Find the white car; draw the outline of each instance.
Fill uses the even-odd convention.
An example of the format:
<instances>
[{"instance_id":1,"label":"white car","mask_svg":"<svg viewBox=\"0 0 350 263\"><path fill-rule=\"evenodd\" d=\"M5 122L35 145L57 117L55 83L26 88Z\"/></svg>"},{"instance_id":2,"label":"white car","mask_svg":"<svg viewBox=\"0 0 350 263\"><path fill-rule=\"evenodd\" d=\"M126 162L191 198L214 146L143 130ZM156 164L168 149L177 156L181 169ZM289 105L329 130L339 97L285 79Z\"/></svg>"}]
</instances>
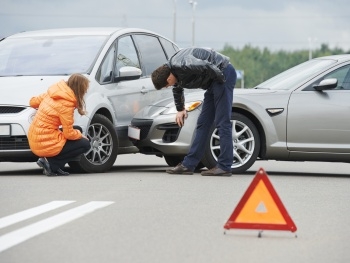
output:
<instances>
[{"instance_id":1,"label":"white car","mask_svg":"<svg viewBox=\"0 0 350 263\"><path fill-rule=\"evenodd\" d=\"M150 76L154 69L165 63L179 48L172 42L166 38L147 30L132 28L68 28L17 33L1 40L0 47L0 162L34 162L39 158L30 151L27 136L27 132L36 110L29 107L29 99L46 91L49 86L63 79L67 79L73 73L81 73L90 79L90 86L85 98L88 114L82 117L76 112L75 117L75 125L80 126L91 142L91 150L79 160L70 162L71 168L87 172L104 172L110 169L114 163L118 154L134 153L139 151L128 139L128 126L135 113L144 107L166 97L172 97L171 89L156 91L152 83Z\"/></svg>"}]
</instances>

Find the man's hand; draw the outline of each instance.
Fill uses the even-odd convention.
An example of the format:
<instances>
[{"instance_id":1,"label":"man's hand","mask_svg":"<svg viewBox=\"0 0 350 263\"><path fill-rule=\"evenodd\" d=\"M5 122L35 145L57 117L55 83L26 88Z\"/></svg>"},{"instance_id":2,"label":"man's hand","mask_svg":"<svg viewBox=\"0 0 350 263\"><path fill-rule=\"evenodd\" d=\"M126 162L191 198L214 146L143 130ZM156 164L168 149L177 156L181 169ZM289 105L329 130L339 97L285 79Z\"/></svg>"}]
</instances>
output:
<instances>
[{"instance_id":1,"label":"man's hand","mask_svg":"<svg viewBox=\"0 0 350 263\"><path fill-rule=\"evenodd\" d=\"M188 111L185 110L177 112L176 116L176 120L175 120L179 127L182 127L184 124L184 122L188 115L187 116L187 112Z\"/></svg>"}]
</instances>

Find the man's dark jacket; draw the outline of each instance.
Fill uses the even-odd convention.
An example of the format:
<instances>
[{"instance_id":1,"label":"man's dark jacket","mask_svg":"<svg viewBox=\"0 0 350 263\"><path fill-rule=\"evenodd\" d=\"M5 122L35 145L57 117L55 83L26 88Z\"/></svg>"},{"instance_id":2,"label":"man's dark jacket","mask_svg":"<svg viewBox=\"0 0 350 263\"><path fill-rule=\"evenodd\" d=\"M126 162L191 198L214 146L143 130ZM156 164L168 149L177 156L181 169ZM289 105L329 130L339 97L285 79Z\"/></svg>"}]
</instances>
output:
<instances>
[{"instance_id":1,"label":"man's dark jacket","mask_svg":"<svg viewBox=\"0 0 350 263\"><path fill-rule=\"evenodd\" d=\"M229 58L211 49L199 48L185 48L187 49L182 49L172 56L167 63L171 72L177 79L177 84L173 89L174 101L178 111L182 111L184 108L184 88L193 89L199 88L206 89L211 85L213 81L217 81L221 83L225 82L225 78L223 74L223 71L229 63Z\"/></svg>"}]
</instances>

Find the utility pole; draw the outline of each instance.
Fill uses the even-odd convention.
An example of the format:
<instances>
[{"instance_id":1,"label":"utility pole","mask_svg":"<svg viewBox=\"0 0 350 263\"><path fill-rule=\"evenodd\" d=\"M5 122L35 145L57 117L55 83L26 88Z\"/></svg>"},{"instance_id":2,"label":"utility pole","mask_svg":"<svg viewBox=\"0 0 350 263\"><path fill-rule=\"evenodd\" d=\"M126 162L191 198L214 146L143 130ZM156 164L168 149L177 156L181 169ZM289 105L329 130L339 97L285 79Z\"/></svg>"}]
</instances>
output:
<instances>
[{"instance_id":1,"label":"utility pole","mask_svg":"<svg viewBox=\"0 0 350 263\"><path fill-rule=\"evenodd\" d=\"M309 37L308 39L309 45L309 60L313 59L312 58L313 43L313 42L317 41L317 38L313 38Z\"/></svg>"},{"instance_id":2,"label":"utility pole","mask_svg":"<svg viewBox=\"0 0 350 263\"><path fill-rule=\"evenodd\" d=\"M195 1L189 0L189 3L192 7L192 46L196 45L195 44L195 8L197 4L197 2Z\"/></svg>"},{"instance_id":3,"label":"utility pole","mask_svg":"<svg viewBox=\"0 0 350 263\"><path fill-rule=\"evenodd\" d=\"M176 0L173 0L174 6L173 21L173 40L176 44Z\"/></svg>"}]
</instances>

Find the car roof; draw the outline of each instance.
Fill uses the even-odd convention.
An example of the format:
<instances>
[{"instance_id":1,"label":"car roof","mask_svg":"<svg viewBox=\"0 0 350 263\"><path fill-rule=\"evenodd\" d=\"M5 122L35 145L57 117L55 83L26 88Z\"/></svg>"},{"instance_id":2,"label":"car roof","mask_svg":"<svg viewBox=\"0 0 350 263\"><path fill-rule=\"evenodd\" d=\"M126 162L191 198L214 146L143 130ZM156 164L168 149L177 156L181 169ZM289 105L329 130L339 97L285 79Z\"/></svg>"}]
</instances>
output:
<instances>
[{"instance_id":1,"label":"car roof","mask_svg":"<svg viewBox=\"0 0 350 263\"><path fill-rule=\"evenodd\" d=\"M316 59L331 59L339 61L337 62L342 62L350 60L350 54L341 54L339 55L334 55L326 56L315 58Z\"/></svg>"},{"instance_id":2,"label":"car roof","mask_svg":"<svg viewBox=\"0 0 350 263\"><path fill-rule=\"evenodd\" d=\"M144 32L153 34L157 34L153 32L148 30L137 28L133 28L111 27L81 27L79 28L66 28L48 29L42 30L26 31L18 33L11 35L6 38L18 38L48 36L55 36L82 35L80 36L89 35L99 35L104 36L111 35L119 31L126 31L122 33L135 32Z\"/></svg>"}]
</instances>

